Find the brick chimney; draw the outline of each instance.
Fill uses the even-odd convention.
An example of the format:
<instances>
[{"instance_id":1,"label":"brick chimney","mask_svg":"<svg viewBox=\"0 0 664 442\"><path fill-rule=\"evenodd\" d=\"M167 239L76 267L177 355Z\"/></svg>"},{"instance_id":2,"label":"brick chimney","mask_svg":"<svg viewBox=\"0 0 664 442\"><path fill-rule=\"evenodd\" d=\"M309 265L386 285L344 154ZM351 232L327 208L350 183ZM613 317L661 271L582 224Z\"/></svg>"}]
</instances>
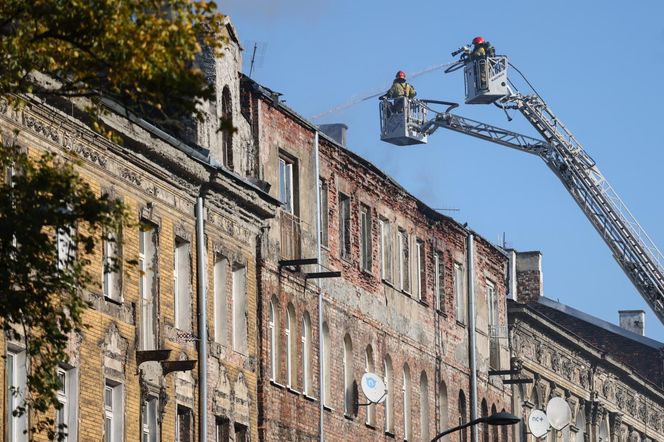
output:
<instances>
[{"instance_id":1,"label":"brick chimney","mask_svg":"<svg viewBox=\"0 0 664 442\"><path fill-rule=\"evenodd\" d=\"M345 147L346 145L346 134L348 126L342 123L338 123L334 124L323 124L319 125L319 130L323 133L331 138L341 145Z\"/></svg>"},{"instance_id":2,"label":"brick chimney","mask_svg":"<svg viewBox=\"0 0 664 442\"><path fill-rule=\"evenodd\" d=\"M516 281L515 300L522 303L536 302L538 298L543 296L543 278L541 262L542 260L542 254L538 251L530 251L526 252L516 252Z\"/></svg>"},{"instance_id":3,"label":"brick chimney","mask_svg":"<svg viewBox=\"0 0 664 442\"><path fill-rule=\"evenodd\" d=\"M644 336L645 330L645 312L642 310L622 310L618 312L619 314L619 325L623 328L639 335Z\"/></svg>"}]
</instances>

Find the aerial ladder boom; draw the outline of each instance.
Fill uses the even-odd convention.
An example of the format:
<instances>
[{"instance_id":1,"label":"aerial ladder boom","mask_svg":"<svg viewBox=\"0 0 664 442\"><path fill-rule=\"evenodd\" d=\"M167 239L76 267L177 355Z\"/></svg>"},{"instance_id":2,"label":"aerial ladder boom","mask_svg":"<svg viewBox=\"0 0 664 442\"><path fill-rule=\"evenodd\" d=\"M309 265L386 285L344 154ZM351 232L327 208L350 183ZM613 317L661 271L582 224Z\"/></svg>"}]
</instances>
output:
<instances>
[{"instance_id":1,"label":"aerial ladder boom","mask_svg":"<svg viewBox=\"0 0 664 442\"><path fill-rule=\"evenodd\" d=\"M664 257L656 246L602 174L592 158L588 155L569 129L559 120L539 95L523 95L508 88L508 93L496 100L494 82L499 91L506 73L487 70L495 66L507 68L506 57L494 57L505 59L500 63L490 59L474 66L470 60L460 63L465 67L466 103L486 103L496 101L500 107L517 109L544 139L542 140L456 115L449 111L457 105L451 103L429 100L410 100L418 103L407 103L406 108L422 107L430 110L429 103L450 105L446 112L437 112L435 117L427 121L410 119L407 112L402 130L410 131L395 144L402 145L422 143L438 128L444 128L539 156L560 180L611 250L615 259L659 319L664 324ZM382 124L381 138L386 141L398 140L390 130L389 121L385 120L386 124ZM381 109L390 104L382 102Z\"/></svg>"}]
</instances>

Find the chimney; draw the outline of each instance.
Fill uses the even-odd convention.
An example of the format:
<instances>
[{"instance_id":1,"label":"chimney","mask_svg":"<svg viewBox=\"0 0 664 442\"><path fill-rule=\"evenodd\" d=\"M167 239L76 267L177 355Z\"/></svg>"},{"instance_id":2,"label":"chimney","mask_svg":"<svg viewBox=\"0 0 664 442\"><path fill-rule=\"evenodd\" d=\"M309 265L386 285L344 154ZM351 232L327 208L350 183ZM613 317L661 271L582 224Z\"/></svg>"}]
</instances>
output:
<instances>
[{"instance_id":1,"label":"chimney","mask_svg":"<svg viewBox=\"0 0 664 442\"><path fill-rule=\"evenodd\" d=\"M326 135L334 140L339 144L345 147L346 145L346 134L348 126L342 123L338 123L334 124L323 124L319 125L319 130Z\"/></svg>"},{"instance_id":2,"label":"chimney","mask_svg":"<svg viewBox=\"0 0 664 442\"><path fill-rule=\"evenodd\" d=\"M539 298L543 296L543 277L541 265L542 254L538 251L531 251L527 252L516 252L516 286L513 291L513 295L515 300L522 303L536 302Z\"/></svg>"},{"instance_id":3,"label":"chimney","mask_svg":"<svg viewBox=\"0 0 664 442\"><path fill-rule=\"evenodd\" d=\"M619 323L620 327L637 334L644 337L645 327L645 312L642 310L619 310Z\"/></svg>"}]
</instances>

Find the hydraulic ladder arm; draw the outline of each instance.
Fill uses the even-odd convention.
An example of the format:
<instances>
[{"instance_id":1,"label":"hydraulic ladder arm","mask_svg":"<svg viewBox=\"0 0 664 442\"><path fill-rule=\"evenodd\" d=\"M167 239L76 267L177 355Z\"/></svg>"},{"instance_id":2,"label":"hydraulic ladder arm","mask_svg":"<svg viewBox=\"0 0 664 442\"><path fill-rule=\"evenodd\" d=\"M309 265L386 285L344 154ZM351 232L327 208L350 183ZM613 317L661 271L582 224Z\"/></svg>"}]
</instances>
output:
<instances>
[{"instance_id":1,"label":"hydraulic ladder arm","mask_svg":"<svg viewBox=\"0 0 664 442\"><path fill-rule=\"evenodd\" d=\"M664 324L664 257L601 173L595 163L570 132L539 97L513 94L503 98L503 104L513 104L536 129L545 140L538 139L469 119L447 112L441 113L421 126L419 130L428 135L440 127L469 135L508 147L539 156L561 181L611 250L615 259L660 320Z\"/></svg>"}]
</instances>

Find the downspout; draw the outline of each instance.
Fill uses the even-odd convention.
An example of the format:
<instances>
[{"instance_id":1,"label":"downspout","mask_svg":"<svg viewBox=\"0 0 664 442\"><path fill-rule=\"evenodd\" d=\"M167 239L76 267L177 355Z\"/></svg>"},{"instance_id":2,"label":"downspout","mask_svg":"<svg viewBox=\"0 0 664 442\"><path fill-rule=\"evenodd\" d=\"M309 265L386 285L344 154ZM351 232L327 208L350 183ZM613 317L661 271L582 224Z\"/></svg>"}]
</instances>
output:
<instances>
[{"instance_id":1,"label":"downspout","mask_svg":"<svg viewBox=\"0 0 664 442\"><path fill-rule=\"evenodd\" d=\"M203 196L198 196L196 204L196 227L197 263L198 297L199 308L198 311L199 347L198 358L199 380L199 442L207 442L207 338L207 294L205 264L205 248L204 225Z\"/></svg>"},{"instance_id":2,"label":"downspout","mask_svg":"<svg viewBox=\"0 0 664 442\"><path fill-rule=\"evenodd\" d=\"M477 370L476 345L476 329L475 306L474 262L474 237L472 233L468 232L467 241L467 259L468 305L468 322L469 344L470 393L470 420L473 421L477 418ZM477 426L471 426L471 442L477 442Z\"/></svg>"},{"instance_id":3,"label":"downspout","mask_svg":"<svg viewBox=\"0 0 664 442\"><path fill-rule=\"evenodd\" d=\"M324 442L324 403L323 399L324 395L323 358L323 293L321 288L320 279L317 280L318 290L318 326L319 344L318 348L319 362L319 435L319 441ZM319 134L316 130L314 138L315 166L315 183L316 205L317 253L318 271L321 272L321 263L322 257L321 244L322 226L320 192L320 170L319 147Z\"/></svg>"}]
</instances>

